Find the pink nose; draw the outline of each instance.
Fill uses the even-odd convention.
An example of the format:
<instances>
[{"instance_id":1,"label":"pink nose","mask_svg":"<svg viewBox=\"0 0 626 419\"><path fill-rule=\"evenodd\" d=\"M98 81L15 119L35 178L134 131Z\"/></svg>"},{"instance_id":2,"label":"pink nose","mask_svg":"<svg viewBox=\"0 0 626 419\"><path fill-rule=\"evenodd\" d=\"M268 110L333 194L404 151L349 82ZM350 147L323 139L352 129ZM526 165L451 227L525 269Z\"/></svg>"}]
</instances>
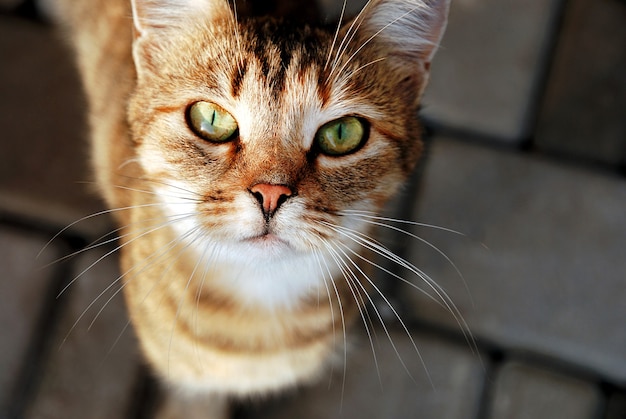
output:
<instances>
[{"instance_id":1,"label":"pink nose","mask_svg":"<svg viewBox=\"0 0 626 419\"><path fill-rule=\"evenodd\" d=\"M288 187L284 185L278 185L259 183L250 188L250 191L259 202L263 210L264 215L268 217L272 215L287 198L293 195L293 191Z\"/></svg>"}]
</instances>

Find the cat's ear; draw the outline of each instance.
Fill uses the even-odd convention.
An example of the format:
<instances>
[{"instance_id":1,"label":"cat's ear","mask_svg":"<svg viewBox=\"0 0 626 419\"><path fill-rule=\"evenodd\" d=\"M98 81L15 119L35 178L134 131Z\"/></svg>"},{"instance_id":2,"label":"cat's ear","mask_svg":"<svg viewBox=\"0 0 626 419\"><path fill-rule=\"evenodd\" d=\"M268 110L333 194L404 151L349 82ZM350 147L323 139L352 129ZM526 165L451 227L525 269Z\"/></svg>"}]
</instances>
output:
<instances>
[{"instance_id":1,"label":"cat's ear","mask_svg":"<svg viewBox=\"0 0 626 419\"><path fill-rule=\"evenodd\" d=\"M372 43L379 53L384 52L385 59L391 63L392 67L409 76L412 72L419 76L418 96L423 92L430 68L430 64L442 38L446 26L450 0L371 0L365 7L355 23L359 24L358 20L363 19L357 34L357 41L366 48Z\"/></svg>"},{"instance_id":2,"label":"cat's ear","mask_svg":"<svg viewBox=\"0 0 626 419\"><path fill-rule=\"evenodd\" d=\"M149 36L160 29L183 27L190 18L199 15L210 17L214 16L217 17L229 13L228 3L224 0L131 0L132 11L135 37Z\"/></svg>"},{"instance_id":3,"label":"cat's ear","mask_svg":"<svg viewBox=\"0 0 626 419\"><path fill-rule=\"evenodd\" d=\"M186 29L199 19L209 22L219 19L233 19L227 0L131 0L134 33L133 52L133 58L139 79L153 68L154 59L162 50L161 45L167 42L173 33Z\"/></svg>"}]
</instances>

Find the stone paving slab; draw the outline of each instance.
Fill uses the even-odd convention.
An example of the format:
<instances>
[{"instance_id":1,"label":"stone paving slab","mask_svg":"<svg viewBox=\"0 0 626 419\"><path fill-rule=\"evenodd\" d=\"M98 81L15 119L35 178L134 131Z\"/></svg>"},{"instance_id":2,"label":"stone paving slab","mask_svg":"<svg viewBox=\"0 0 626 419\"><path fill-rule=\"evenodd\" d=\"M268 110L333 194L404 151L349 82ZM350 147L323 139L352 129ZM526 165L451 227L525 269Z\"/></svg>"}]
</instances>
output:
<instances>
[{"instance_id":1,"label":"stone paving slab","mask_svg":"<svg viewBox=\"0 0 626 419\"><path fill-rule=\"evenodd\" d=\"M38 393L26 414L25 419L101 419L123 418L130 413L134 400L138 376L139 356L131 327L122 333L127 322L122 295L118 294L99 315L90 329L89 324L112 293L106 293L73 328L74 324L89 305L118 276L117 259L111 257L97 264L75 282L66 294L59 299L59 304L66 304L62 319L56 330ZM75 275L81 272L103 254L94 250L81 258L76 266Z\"/></svg>"},{"instance_id":2,"label":"stone paving slab","mask_svg":"<svg viewBox=\"0 0 626 419\"><path fill-rule=\"evenodd\" d=\"M541 149L613 165L626 165L626 78L624 74L626 67L626 3L614 0L574 0L569 2L563 27L537 127L536 142Z\"/></svg>"},{"instance_id":3,"label":"stone paving slab","mask_svg":"<svg viewBox=\"0 0 626 419\"><path fill-rule=\"evenodd\" d=\"M411 259L446 289L475 334L510 349L539 353L587 368L620 383L626 383L626 303L626 257L626 183L623 179L556 164L531 155L524 156L438 138L434 142L414 219L461 231L466 237L431 229L421 229L417 233L440 248L458 267L464 275L470 293L446 259L425 245L414 246ZM456 322L443 308L419 293L410 292L414 315L435 324L459 330Z\"/></svg>"},{"instance_id":4,"label":"stone paving slab","mask_svg":"<svg viewBox=\"0 0 626 419\"><path fill-rule=\"evenodd\" d=\"M52 281L54 270L44 270L36 268L36 256L45 244L45 240L36 236L8 228L2 227L0 231L0 268L2 272L0 279L0 416L7 411L15 392L21 391L15 387L18 384L25 357L34 338L50 293L54 288ZM52 261L59 252L58 248L53 247L37 262L42 265Z\"/></svg>"},{"instance_id":5,"label":"stone paving slab","mask_svg":"<svg viewBox=\"0 0 626 419\"><path fill-rule=\"evenodd\" d=\"M407 369L403 366L383 330L377 328L375 346L380 374L380 380L377 372L368 338L363 331L349 351L344 383L344 372L342 367L337 367L332 374L313 387L302 388L289 395L250 407L237 418L242 419L317 419L321 418L402 419L417 417L421 419L466 419L475 417L484 385L485 373L479 357L471 353L467 347L455 346L433 337L413 332L414 338L423 359L422 363L407 335L400 330L392 330L391 337Z\"/></svg>"},{"instance_id":6,"label":"stone paving slab","mask_svg":"<svg viewBox=\"0 0 626 419\"><path fill-rule=\"evenodd\" d=\"M562 2L558 0L459 0L452 1L448 27L440 49L434 61L430 84L425 93L422 115L440 124L487 135L508 143L514 143L529 135L533 102L545 61L546 51L551 42L554 22Z\"/></svg>"},{"instance_id":7,"label":"stone paving slab","mask_svg":"<svg viewBox=\"0 0 626 419\"><path fill-rule=\"evenodd\" d=\"M601 396L599 390L590 383L580 380L574 379L517 363L509 363L504 365L498 374L494 386L495 390L488 415L488 419L553 419L557 418L578 419L588 419L598 417L603 408Z\"/></svg>"},{"instance_id":8,"label":"stone paving slab","mask_svg":"<svg viewBox=\"0 0 626 419\"><path fill-rule=\"evenodd\" d=\"M608 400L606 409L607 413L605 419L624 419L626 416L626 391L621 393L617 393L610 395Z\"/></svg>"},{"instance_id":9,"label":"stone paving slab","mask_svg":"<svg viewBox=\"0 0 626 419\"><path fill-rule=\"evenodd\" d=\"M22 19L0 16L0 127L2 134L0 141L0 211L8 212L16 215L62 227L88 214L102 209L102 205L90 191L93 186L89 185L91 177L87 169L87 145L85 133L84 108L77 75L69 57L69 53L49 27ZM79 231L102 230L108 222L102 217L77 225Z\"/></svg>"}]
</instances>

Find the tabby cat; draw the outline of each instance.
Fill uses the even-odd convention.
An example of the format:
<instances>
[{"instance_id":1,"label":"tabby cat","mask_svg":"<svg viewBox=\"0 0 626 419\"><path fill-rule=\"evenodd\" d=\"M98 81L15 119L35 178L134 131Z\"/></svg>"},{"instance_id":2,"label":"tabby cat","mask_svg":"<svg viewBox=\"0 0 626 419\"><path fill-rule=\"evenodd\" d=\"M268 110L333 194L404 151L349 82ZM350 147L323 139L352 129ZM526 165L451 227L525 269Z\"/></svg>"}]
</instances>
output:
<instances>
[{"instance_id":1,"label":"tabby cat","mask_svg":"<svg viewBox=\"0 0 626 419\"><path fill-rule=\"evenodd\" d=\"M180 391L206 394L223 414L226 398L269 393L318 378L345 340L345 331L369 299L367 293L377 289L366 274L370 258L364 251L383 252L369 237L372 221L410 174L422 151L421 128L416 115L433 56L445 28L448 0L370 0L352 20L342 19L337 26L319 27L295 24L290 18L242 16L237 6L225 0L61 0L57 14L62 17L75 49L89 106L93 161L97 183L119 225L123 292L143 353L157 375Z\"/></svg>"}]
</instances>

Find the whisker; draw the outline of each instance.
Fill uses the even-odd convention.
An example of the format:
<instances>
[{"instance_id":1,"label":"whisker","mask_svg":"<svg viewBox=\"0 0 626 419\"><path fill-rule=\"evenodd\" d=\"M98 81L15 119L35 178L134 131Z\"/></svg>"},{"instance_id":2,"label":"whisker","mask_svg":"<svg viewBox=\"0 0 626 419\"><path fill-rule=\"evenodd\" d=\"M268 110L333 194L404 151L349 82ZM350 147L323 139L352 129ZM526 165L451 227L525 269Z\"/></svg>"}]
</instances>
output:
<instances>
[{"instance_id":1,"label":"whisker","mask_svg":"<svg viewBox=\"0 0 626 419\"><path fill-rule=\"evenodd\" d=\"M146 262L154 258L156 254L157 259L169 254L169 253L179 242L187 239L194 231L190 230L185 233L165 244L165 246L160 249L152 253L142 260L144 266L124 283L119 289L122 289L129 283L137 278L144 270L148 269L151 265ZM140 304L144 304L146 300L149 296L164 279L167 272L172 268L173 264L180 256L185 249L183 247L176 256L163 272L159 280L155 282L140 302ZM117 338L108 351L111 352L126 330L131 322L130 318L119 334ZM138 264L129 269L116 280L116 282L138 267Z\"/></svg>"},{"instance_id":2,"label":"whisker","mask_svg":"<svg viewBox=\"0 0 626 419\"><path fill-rule=\"evenodd\" d=\"M191 273L190 274L180 298L177 305L177 309L174 318L172 322L172 328L170 334L170 338L168 346L168 374L169 372L170 364L170 360L173 338L181 311L183 305L183 301L188 293L189 287L193 279L198 268L206 255L206 252L209 248L205 246L202 253L202 257L198 258ZM197 239L202 235L198 233L202 230L198 229L195 229L194 234L196 234L195 238L185 246L185 250L192 246Z\"/></svg>"},{"instance_id":3,"label":"whisker","mask_svg":"<svg viewBox=\"0 0 626 419\"><path fill-rule=\"evenodd\" d=\"M347 267L345 263L337 253L336 253L331 244L324 239L322 239L330 256L340 270L357 305L358 310L366 330L372 349L377 370L378 372L378 365L368 325L362 309L359 304L359 300L355 293L354 286L349 277L352 272ZM341 397L341 407L343 407L343 403L345 391L345 387L347 368L347 352L343 352L345 357L344 362Z\"/></svg>"},{"instance_id":4,"label":"whisker","mask_svg":"<svg viewBox=\"0 0 626 419\"><path fill-rule=\"evenodd\" d=\"M396 231L408 236L414 238L431 248L444 258L451 267L455 270L457 275L460 277L463 284L470 299L472 306L476 306L475 305L473 298L465 277L457 266L446 253L432 243L425 239L410 232L404 230L395 226L375 221L369 220L362 220L370 224L382 227ZM450 231L445 229L443 230Z\"/></svg>"},{"instance_id":5,"label":"whisker","mask_svg":"<svg viewBox=\"0 0 626 419\"><path fill-rule=\"evenodd\" d=\"M343 370L344 384L342 384L342 388L345 384L345 378L347 370L347 337L345 317L343 308L343 304L338 290L336 285L332 278L332 274L327 262L325 258L322 255L321 260L324 264L325 267L328 274L329 281L334 291L335 296L336 296L341 320L343 343L343 357L344 355ZM329 294L329 301L332 306L332 300L330 297L330 291ZM325 285L328 290L328 288L325 281ZM333 331L334 329L334 323L333 325Z\"/></svg>"},{"instance_id":6,"label":"whisker","mask_svg":"<svg viewBox=\"0 0 626 419\"><path fill-rule=\"evenodd\" d=\"M333 50L337 40L343 21L344 15L346 8L347 0L344 0L343 2L339 20L329 51L324 67L324 70L326 70L331 58Z\"/></svg>"},{"instance_id":7,"label":"whisker","mask_svg":"<svg viewBox=\"0 0 626 419\"><path fill-rule=\"evenodd\" d=\"M345 251L338 249L350 262L353 266L361 275L375 290L381 297L392 311L406 334L410 340L424 368L429 381L432 384L431 376L420 352L408 328L399 314L388 299L363 270L352 259ZM381 325L398 359L408 375L414 382L415 380L404 360L399 352L379 311L376 307L369 294L358 280L357 282L363 289L378 318ZM355 255L356 253L346 245L340 242L337 243Z\"/></svg>"},{"instance_id":8,"label":"whisker","mask_svg":"<svg viewBox=\"0 0 626 419\"><path fill-rule=\"evenodd\" d=\"M142 177L134 177L126 175L120 175L120 176L128 179L133 180L160 185L166 186L186 193L190 196L196 196L202 198L202 195L196 192L182 187L182 186L171 183L164 180L160 180L150 179ZM156 194L156 192L144 191L147 193L151 193Z\"/></svg>"},{"instance_id":9,"label":"whisker","mask_svg":"<svg viewBox=\"0 0 626 419\"><path fill-rule=\"evenodd\" d=\"M174 221L170 220L166 223L163 224L144 232L138 236L133 238L127 242L117 246L112 250L106 253L91 264L72 279L58 294L56 298L58 298L77 280L94 266L109 256L138 239L143 237L146 235L172 224L173 223L192 216L194 214L187 214Z\"/></svg>"},{"instance_id":10,"label":"whisker","mask_svg":"<svg viewBox=\"0 0 626 419\"><path fill-rule=\"evenodd\" d=\"M194 328L196 331L196 335L199 335L198 331L199 331L198 325L200 308L200 296L210 269L216 266L209 262L216 259L216 248L217 247L213 246L210 254L205 261L205 266L201 278L200 283L197 289L195 303ZM203 368L203 363L198 346L198 342L194 341L194 350L196 354L197 360L201 368ZM206 252L206 246L205 248L205 254Z\"/></svg>"},{"instance_id":11,"label":"whisker","mask_svg":"<svg viewBox=\"0 0 626 419\"><path fill-rule=\"evenodd\" d=\"M446 309L451 313L458 325L466 340L470 345L473 351L478 353L476 341L467 323L458 308L442 287L435 282L430 276L409 262L395 254L381 245L371 240L363 234L357 231L344 227L325 222L320 222L332 229L343 236L408 270L422 280L435 294ZM411 282L402 279L406 284Z\"/></svg>"},{"instance_id":12,"label":"whisker","mask_svg":"<svg viewBox=\"0 0 626 419\"><path fill-rule=\"evenodd\" d=\"M372 35L357 48L354 53L349 56L347 60L339 70L338 74L342 73L346 67L360 51L381 33L389 27L412 13L420 7L416 7L406 12L397 18L388 23Z\"/></svg>"},{"instance_id":13,"label":"whisker","mask_svg":"<svg viewBox=\"0 0 626 419\"><path fill-rule=\"evenodd\" d=\"M98 216L119 212L129 210L137 207L135 206L128 206L124 207L102 210L88 215L80 218L73 222L68 225L55 234L43 247L37 254L36 259L38 259L52 243L55 240L62 234L66 231L79 223Z\"/></svg>"},{"instance_id":14,"label":"whisker","mask_svg":"<svg viewBox=\"0 0 626 419\"><path fill-rule=\"evenodd\" d=\"M114 297L125 287L128 282L124 283L103 305L94 317L90 323L87 329L90 330L94 323L102 312ZM189 236L191 235L191 231L190 231L176 239L171 240L166 246L169 246L170 243L172 246L168 248L166 252L162 252L161 255L165 254L177 244L181 241L185 240ZM134 275L129 279L131 280L137 277L141 272L149 267L149 265L145 265L143 269L139 272ZM125 274L115 280L116 283L123 278L129 272L128 270ZM102 294L107 291L105 290ZM142 262L146 260L145 258Z\"/></svg>"},{"instance_id":15,"label":"whisker","mask_svg":"<svg viewBox=\"0 0 626 419\"><path fill-rule=\"evenodd\" d=\"M61 348L78 324L96 302L110 290L115 285L119 282L139 265L136 265L131 268L122 274L121 274L98 295L92 301L83 311L78 317L71 327L61 343ZM142 260L141 262L145 263L144 267L139 271L124 284L114 292L114 294L107 300L94 317L86 330L90 330L94 323L105 308L112 300L127 284L127 283L150 266L146 263L158 253L155 251ZM167 248L159 254L159 257L165 254L177 244L181 238L185 239L185 234L180 237L172 240L166 244Z\"/></svg>"},{"instance_id":16,"label":"whisker","mask_svg":"<svg viewBox=\"0 0 626 419\"><path fill-rule=\"evenodd\" d=\"M329 269L326 265L326 271L329 276L327 277L323 267L322 266L320 258L321 258L320 251L309 242L309 247L315 258L324 284L329 301L329 307L331 316L331 320L333 332L333 346L336 346L335 316L330 290L328 286L328 280L332 281L332 277Z\"/></svg>"},{"instance_id":17,"label":"whisker","mask_svg":"<svg viewBox=\"0 0 626 419\"><path fill-rule=\"evenodd\" d=\"M388 57L381 57L379 58L371 61L363 65L362 65L345 76L346 80L348 80L352 78L358 72L369 66L385 60Z\"/></svg>"},{"instance_id":18,"label":"whisker","mask_svg":"<svg viewBox=\"0 0 626 419\"><path fill-rule=\"evenodd\" d=\"M357 32L363 22L362 17L365 11L369 6L373 0L368 0L367 2L359 12L350 25L339 46L335 55L335 56L329 77L330 79L338 65L341 56L347 48L350 43L353 39ZM358 21L358 25L355 27Z\"/></svg>"},{"instance_id":19,"label":"whisker","mask_svg":"<svg viewBox=\"0 0 626 419\"><path fill-rule=\"evenodd\" d=\"M240 34L237 28L238 26L238 13L237 9L236 0L232 0L233 8L233 32L234 32L237 45L237 49L239 57L237 65L238 67L239 77L243 76L244 60L243 56L243 52L241 46Z\"/></svg>"},{"instance_id":20,"label":"whisker","mask_svg":"<svg viewBox=\"0 0 626 419\"><path fill-rule=\"evenodd\" d=\"M106 245L127 236L127 234L110 238L103 241L107 236L113 235L129 227L151 221L168 217L167 215L162 217L155 217L148 219L144 219L135 223L131 223L121 227L116 228L102 235L84 247L78 250L58 258L42 266L41 269L45 269L53 265L74 257L86 252Z\"/></svg>"},{"instance_id":21,"label":"whisker","mask_svg":"<svg viewBox=\"0 0 626 419\"><path fill-rule=\"evenodd\" d=\"M162 197L162 193L150 190L141 189L118 185L114 185L115 188L125 190L147 194ZM204 201L200 198L187 196L177 195L173 195L171 194L166 196L168 197L185 200L198 203ZM166 186L174 188L193 195L200 196L200 195L183 189L175 186L176 185L166 185Z\"/></svg>"},{"instance_id":22,"label":"whisker","mask_svg":"<svg viewBox=\"0 0 626 419\"><path fill-rule=\"evenodd\" d=\"M357 210L343 210L338 213L341 215L357 216L363 218L367 218L382 221L386 221L405 224L434 229L443 231L465 237L467 235L463 233L456 230L445 227L432 224L399 219L389 217L377 216L374 212Z\"/></svg>"},{"instance_id":23,"label":"whisker","mask_svg":"<svg viewBox=\"0 0 626 419\"><path fill-rule=\"evenodd\" d=\"M107 351L107 352L100 363L100 367L103 365L112 353L115 348L121 339L123 335L129 327L131 323L130 317L126 322L120 333L118 335Z\"/></svg>"}]
</instances>

